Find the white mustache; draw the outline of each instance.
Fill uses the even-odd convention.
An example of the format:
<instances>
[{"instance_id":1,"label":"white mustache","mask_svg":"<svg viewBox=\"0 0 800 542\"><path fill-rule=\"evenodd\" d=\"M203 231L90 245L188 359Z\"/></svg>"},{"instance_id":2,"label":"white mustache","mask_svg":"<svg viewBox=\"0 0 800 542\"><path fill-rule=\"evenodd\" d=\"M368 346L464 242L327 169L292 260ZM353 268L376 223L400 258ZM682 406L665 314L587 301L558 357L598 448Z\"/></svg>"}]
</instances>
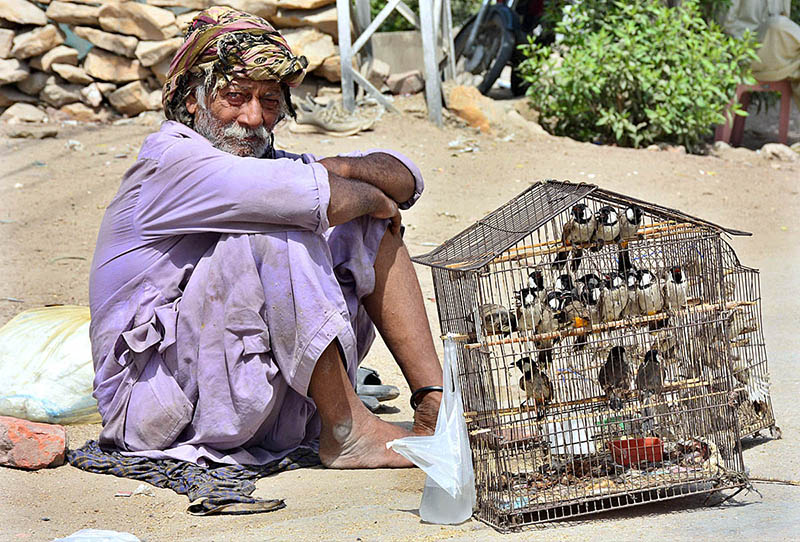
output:
<instances>
[{"instance_id":1,"label":"white mustache","mask_svg":"<svg viewBox=\"0 0 800 542\"><path fill-rule=\"evenodd\" d=\"M256 137L262 140L268 139L269 133L266 128L262 125L256 128L248 128L240 125L234 121L224 129L224 136L234 138L247 138Z\"/></svg>"}]
</instances>

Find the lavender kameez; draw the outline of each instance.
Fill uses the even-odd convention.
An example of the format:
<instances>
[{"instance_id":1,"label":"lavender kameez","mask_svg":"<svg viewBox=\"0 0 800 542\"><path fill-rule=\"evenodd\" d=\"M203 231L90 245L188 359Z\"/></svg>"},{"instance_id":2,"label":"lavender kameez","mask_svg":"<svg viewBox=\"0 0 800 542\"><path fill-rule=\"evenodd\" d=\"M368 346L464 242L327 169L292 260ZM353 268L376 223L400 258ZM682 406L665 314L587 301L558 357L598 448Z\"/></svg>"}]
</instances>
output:
<instances>
[{"instance_id":1,"label":"lavender kameez","mask_svg":"<svg viewBox=\"0 0 800 542\"><path fill-rule=\"evenodd\" d=\"M240 158L215 149L206 139L182 124L169 121L146 139L136 162L128 171L102 222L90 277L91 337L95 371L94 393L104 423L99 443L136 455L205 463L266 464L301 446L315 446L321 427L307 389L316 360L334 339L338 340L351 381L374 338L374 328L360 300L374 290L374 260L389 221L364 217L330 228L326 214L330 197L327 170L312 156L277 151L276 159ZM397 158L412 172L416 184L414 196L400 207L406 210L420 195L424 186L419 170L406 157L390 151L380 150Z\"/></svg>"}]
</instances>

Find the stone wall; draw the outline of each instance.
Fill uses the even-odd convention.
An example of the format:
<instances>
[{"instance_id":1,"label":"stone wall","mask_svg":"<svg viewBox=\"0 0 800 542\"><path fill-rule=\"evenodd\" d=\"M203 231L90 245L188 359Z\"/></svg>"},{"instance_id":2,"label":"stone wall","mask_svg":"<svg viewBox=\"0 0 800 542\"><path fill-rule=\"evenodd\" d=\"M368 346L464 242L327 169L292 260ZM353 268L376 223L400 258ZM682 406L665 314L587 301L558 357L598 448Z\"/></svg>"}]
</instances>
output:
<instances>
[{"instance_id":1,"label":"stone wall","mask_svg":"<svg viewBox=\"0 0 800 542\"><path fill-rule=\"evenodd\" d=\"M309 61L308 71L333 83L340 80L340 64L336 47L337 27L335 0L149 0L145 2L110 0L30 1L24 0L0 0L0 112L16 103L33 104L52 116L63 116L83 121L104 121L116 116L130 116L161 108L161 88L172 57L179 47L188 24L199 10L214 5L226 5L264 17L283 33L295 53L305 55ZM90 48L83 57L77 49L66 44L65 28L80 39L75 41Z\"/></svg>"}]
</instances>

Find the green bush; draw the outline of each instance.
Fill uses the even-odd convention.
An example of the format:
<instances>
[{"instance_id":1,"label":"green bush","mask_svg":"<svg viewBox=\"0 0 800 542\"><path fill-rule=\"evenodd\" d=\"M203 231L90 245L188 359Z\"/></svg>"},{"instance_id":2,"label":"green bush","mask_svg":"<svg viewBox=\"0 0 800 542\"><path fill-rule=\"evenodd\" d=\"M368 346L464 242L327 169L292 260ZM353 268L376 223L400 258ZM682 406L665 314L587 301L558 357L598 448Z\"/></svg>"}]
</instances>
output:
<instances>
[{"instance_id":1,"label":"green bush","mask_svg":"<svg viewBox=\"0 0 800 542\"><path fill-rule=\"evenodd\" d=\"M520 67L521 76L531 85L527 93L531 106L539 111L542 124L549 132L586 141L595 141L637 147L660 141L682 144L692 151L713 126L724 121L722 113L739 82L753 82L748 66L755 57L754 40L750 36L737 40L728 36L714 23L705 21L696 0L687 0L678 7L670 9L659 0L631 0L613 3L596 0L585 0L569 9L556 25L556 33L562 37L553 47L538 46L532 42L521 47L527 58Z\"/></svg>"}]
</instances>

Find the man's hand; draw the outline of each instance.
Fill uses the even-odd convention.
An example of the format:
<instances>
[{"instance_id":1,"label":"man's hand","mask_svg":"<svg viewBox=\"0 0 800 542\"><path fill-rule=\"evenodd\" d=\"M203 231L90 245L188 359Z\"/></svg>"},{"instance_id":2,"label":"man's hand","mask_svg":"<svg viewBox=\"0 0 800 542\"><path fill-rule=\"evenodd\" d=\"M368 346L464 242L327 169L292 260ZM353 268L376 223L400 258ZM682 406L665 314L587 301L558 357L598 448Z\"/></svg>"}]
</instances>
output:
<instances>
[{"instance_id":1,"label":"man's hand","mask_svg":"<svg viewBox=\"0 0 800 542\"><path fill-rule=\"evenodd\" d=\"M372 213L370 213L370 216L381 219L392 219L389 228L392 233L396 235L400 232L401 223L401 216L399 208L396 202L384 195L382 204L379 209Z\"/></svg>"},{"instance_id":2,"label":"man's hand","mask_svg":"<svg viewBox=\"0 0 800 542\"><path fill-rule=\"evenodd\" d=\"M375 153L360 157L334 157L324 158L319 161L329 172L339 176L367 183L379 189L398 204L408 201L414 195L415 185L414 177L405 165L393 156L383 153Z\"/></svg>"},{"instance_id":3,"label":"man's hand","mask_svg":"<svg viewBox=\"0 0 800 542\"><path fill-rule=\"evenodd\" d=\"M397 203L377 188L367 183L341 177L329 171L330 201L328 208L328 219L331 226L342 224L361 216L368 215L378 219L391 219L390 230L395 234L399 233L401 222L400 212Z\"/></svg>"}]
</instances>

